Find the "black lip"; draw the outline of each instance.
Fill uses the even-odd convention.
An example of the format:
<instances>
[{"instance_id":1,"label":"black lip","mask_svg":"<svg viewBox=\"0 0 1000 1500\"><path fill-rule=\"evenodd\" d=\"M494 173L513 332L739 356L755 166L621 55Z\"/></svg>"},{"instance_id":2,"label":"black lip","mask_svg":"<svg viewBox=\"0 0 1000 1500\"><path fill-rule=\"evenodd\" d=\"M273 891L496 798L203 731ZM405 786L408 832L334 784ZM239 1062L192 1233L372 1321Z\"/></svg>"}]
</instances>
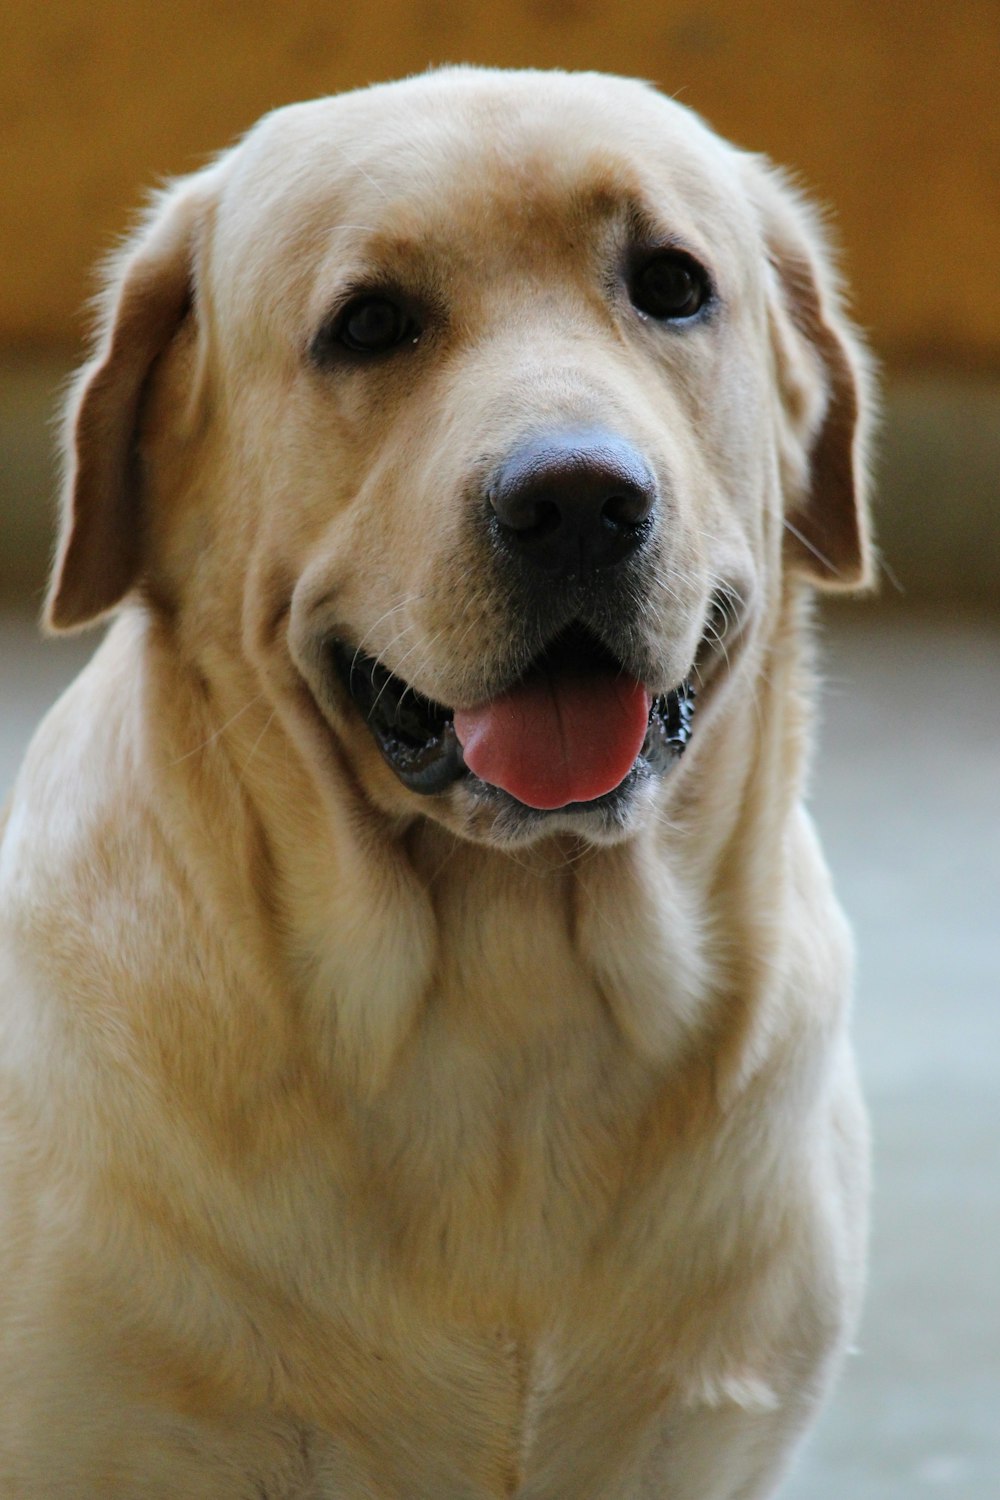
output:
<instances>
[{"instance_id":1,"label":"black lip","mask_svg":"<svg viewBox=\"0 0 1000 1500\"><path fill-rule=\"evenodd\" d=\"M459 781L522 807L513 796L481 781L466 767L454 726L452 710L423 695L374 659L336 639L329 645L335 672L367 725L384 759L405 787L421 795L439 795ZM620 787L591 803L573 803L557 811L563 813L586 812L616 797L637 779L666 774L682 756L691 736L696 692L688 679L675 688L655 698L651 705L647 733L635 764ZM579 635L569 631L544 654L556 656L579 648ZM608 651L591 641L594 654L606 663ZM536 816L549 816L532 809Z\"/></svg>"},{"instance_id":2,"label":"black lip","mask_svg":"<svg viewBox=\"0 0 1000 1500\"><path fill-rule=\"evenodd\" d=\"M362 654L339 641L332 642L332 654L337 673L372 734L386 762L408 789L427 796L441 793L461 777L469 775L455 731L452 712L423 695L387 670L377 659Z\"/></svg>"}]
</instances>

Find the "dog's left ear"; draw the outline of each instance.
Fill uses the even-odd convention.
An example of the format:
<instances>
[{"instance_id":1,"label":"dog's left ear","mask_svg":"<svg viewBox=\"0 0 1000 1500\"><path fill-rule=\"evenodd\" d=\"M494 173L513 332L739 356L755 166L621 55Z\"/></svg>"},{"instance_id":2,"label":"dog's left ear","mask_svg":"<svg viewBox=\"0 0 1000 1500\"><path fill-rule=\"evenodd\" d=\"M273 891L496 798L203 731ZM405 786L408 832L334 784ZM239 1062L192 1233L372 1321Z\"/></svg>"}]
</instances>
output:
<instances>
[{"instance_id":1,"label":"dog's left ear","mask_svg":"<svg viewBox=\"0 0 1000 1500\"><path fill-rule=\"evenodd\" d=\"M769 260L769 319L784 413L782 468L785 494L785 565L824 589L862 589L872 582L872 548L868 508L870 432L875 404L870 360L858 334L844 312L838 281L818 215L775 169L752 158L753 196L759 207Z\"/></svg>"},{"instance_id":2,"label":"dog's left ear","mask_svg":"<svg viewBox=\"0 0 1000 1500\"><path fill-rule=\"evenodd\" d=\"M113 263L102 298L96 353L80 373L69 402L65 432L66 467L61 535L45 612L45 622L51 630L73 630L100 618L121 601L138 580L142 565L142 480L137 445L143 401L151 371L192 308L195 297L195 271L199 234L211 197L211 170L207 169L161 193L140 228Z\"/></svg>"}]
</instances>

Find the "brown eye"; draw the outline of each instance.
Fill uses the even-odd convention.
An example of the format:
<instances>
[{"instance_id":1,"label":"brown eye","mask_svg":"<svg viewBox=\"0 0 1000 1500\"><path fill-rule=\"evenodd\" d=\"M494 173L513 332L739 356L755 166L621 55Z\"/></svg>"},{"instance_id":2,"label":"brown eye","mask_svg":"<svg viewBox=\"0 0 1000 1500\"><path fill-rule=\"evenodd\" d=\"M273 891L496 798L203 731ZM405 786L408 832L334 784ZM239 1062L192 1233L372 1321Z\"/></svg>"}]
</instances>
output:
<instances>
[{"instance_id":1,"label":"brown eye","mask_svg":"<svg viewBox=\"0 0 1000 1500\"><path fill-rule=\"evenodd\" d=\"M356 298L345 307L337 320L334 331L334 340L352 352L372 355L385 353L406 342L415 343L421 331L406 311L390 298L377 295L367 295Z\"/></svg>"},{"instance_id":2,"label":"brown eye","mask_svg":"<svg viewBox=\"0 0 1000 1500\"><path fill-rule=\"evenodd\" d=\"M709 301L710 289L707 275L703 268L687 256L674 252L665 252L654 256L639 267L632 276L628 290L633 304L641 313L659 321L681 321L692 318Z\"/></svg>"}]
</instances>

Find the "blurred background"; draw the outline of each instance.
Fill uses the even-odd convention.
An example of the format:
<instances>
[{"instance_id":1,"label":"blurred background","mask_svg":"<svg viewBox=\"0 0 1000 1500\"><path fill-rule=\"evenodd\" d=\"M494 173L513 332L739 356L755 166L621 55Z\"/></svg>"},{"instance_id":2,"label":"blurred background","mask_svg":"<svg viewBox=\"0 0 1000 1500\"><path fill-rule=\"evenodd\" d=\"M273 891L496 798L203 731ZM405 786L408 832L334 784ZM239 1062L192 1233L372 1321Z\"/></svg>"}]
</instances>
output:
<instances>
[{"instance_id":1,"label":"blurred background","mask_svg":"<svg viewBox=\"0 0 1000 1500\"><path fill-rule=\"evenodd\" d=\"M0 799L34 723L95 642L40 642L34 624L51 544L55 482L52 425L61 383L80 355L93 265L125 228L146 187L196 167L271 107L451 62L600 69L646 77L704 115L722 134L794 168L816 199L830 208L857 314L884 369L884 398L877 520L886 573L878 600L824 606L827 697L813 803L860 946L857 1029L879 1153L871 1289L865 1327L841 1388L787 1491L791 1500L911 1500L927 1493L979 1500L1000 1494L1000 1111L1000 586L1000 0L630 0L494 0L383 0L367 7L324 0L174 0L166 7L135 0L7 0L0 24L0 647Z\"/></svg>"}]
</instances>

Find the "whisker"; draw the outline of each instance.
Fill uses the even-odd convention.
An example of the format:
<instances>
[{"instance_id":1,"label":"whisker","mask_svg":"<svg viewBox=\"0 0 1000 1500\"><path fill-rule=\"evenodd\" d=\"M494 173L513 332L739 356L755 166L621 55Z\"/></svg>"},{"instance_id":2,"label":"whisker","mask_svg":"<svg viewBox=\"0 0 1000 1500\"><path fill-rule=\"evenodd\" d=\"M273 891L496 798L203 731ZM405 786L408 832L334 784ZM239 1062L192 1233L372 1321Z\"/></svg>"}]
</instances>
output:
<instances>
[{"instance_id":1,"label":"whisker","mask_svg":"<svg viewBox=\"0 0 1000 1500\"><path fill-rule=\"evenodd\" d=\"M357 161L342 152L343 159L350 166L366 179L369 183L386 201L390 201L390 196L385 190L365 168Z\"/></svg>"},{"instance_id":2,"label":"whisker","mask_svg":"<svg viewBox=\"0 0 1000 1500\"><path fill-rule=\"evenodd\" d=\"M882 553L876 553L876 562L878 567L898 594L905 595L906 591L905 587Z\"/></svg>"},{"instance_id":3,"label":"whisker","mask_svg":"<svg viewBox=\"0 0 1000 1500\"><path fill-rule=\"evenodd\" d=\"M210 733L205 740L169 763L172 767L177 765L206 749L217 741L224 732L264 696L261 691L249 700L226 721Z\"/></svg>"},{"instance_id":4,"label":"whisker","mask_svg":"<svg viewBox=\"0 0 1000 1500\"><path fill-rule=\"evenodd\" d=\"M786 530L809 552L835 577L842 578L842 573L821 550L817 547L787 518L783 518L783 524Z\"/></svg>"},{"instance_id":5,"label":"whisker","mask_svg":"<svg viewBox=\"0 0 1000 1500\"><path fill-rule=\"evenodd\" d=\"M357 665L357 660L360 655L369 653L369 642L381 625L399 611L423 600L426 595L420 594L410 594L385 611L364 634L357 645L352 663L352 667ZM388 651L402 635L414 628L413 622L408 622L384 648ZM382 664L380 652L373 652L374 659Z\"/></svg>"},{"instance_id":6,"label":"whisker","mask_svg":"<svg viewBox=\"0 0 1000 1500\"><path fill-rule=\"evenodd\" d=\"M242 771L245 773L255 753L271 726L276 715L277 710L273 709L256 739L242 766Z\"/></svg>"},{"instance_id":7,"label":"whisker","mask_svg":"<svg viewBox=\"0 0 1000 1500\"><path fill-rule=\"evenodd\" d=\"M399 671L407 660L422 646L429 650L441 636L446 627L442 626L428 641L418 640L406 651L396 664L395 668L390 669L379 657L380 663L391 676L399 676ZM372 709L376 708L389 683L385 682L379 691L372 705ZM389 650L400 640L406 632L401 630L385 649ZM400 698L400 705L404 700L407 692L415 691L409 683L404 683L404 691ZM406 630L410 630L413 626L407 625Z\"/></svg>"}]
</instances>

